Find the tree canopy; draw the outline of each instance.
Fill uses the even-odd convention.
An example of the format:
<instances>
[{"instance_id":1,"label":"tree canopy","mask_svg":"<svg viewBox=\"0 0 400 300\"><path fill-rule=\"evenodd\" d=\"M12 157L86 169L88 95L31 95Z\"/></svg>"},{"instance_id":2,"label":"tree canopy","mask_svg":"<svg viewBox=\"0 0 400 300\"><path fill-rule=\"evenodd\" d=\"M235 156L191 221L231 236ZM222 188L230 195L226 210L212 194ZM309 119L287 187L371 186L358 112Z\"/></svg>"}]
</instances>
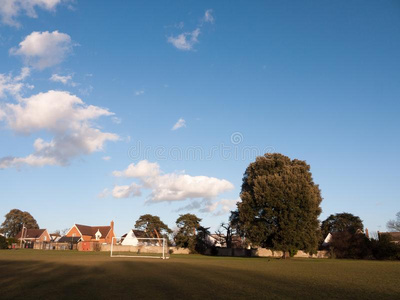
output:
<instances>
[{"instance_id":1,"label":"tree canopy","mask_svg":"<svg viewBox=\"0 0 400 300\"><path fill-rule=\"evenodd\" d=\"M362 221L358 216L354 216L352 213L339 213L334 215L330 215L327 219L322 222L321 226L321 230L324 238L328 233L343 232L348 232L354 234L359 230L363 231L364 227Z\"/></svg>"},{"instance_id":2,"label":"tree canopy","mask_svg":"<svg viewBox=\"0 0 400 300\"><path fill-rule=\"evenodd\" d=\"M15 237L22 229L23 225L28 229L39 229L39 226L37 222L34 218L29 212L25 212L18 209L13 209L5 215L5 221L1 225L1 232L9 237Z\"/></svg>"},{"instance_id":3,"label":"tree canopy","mask_svg":"<svg viewBox=\"0 0 400 300\"><path fill-rule=\"evenodd\" d=\"M232 214L231 221L239 227L238 232L251 242L255 246L269 247L273 249L291 253L301 250L308 252L315 252L318 246L319 226L318 216L321 212L320 205L322 199L319 188L313 181L309 165L304 161L290 158L278 153L261 156L248 166L244 174L242 188L240 196L243 201L238 203L238 210Z\"/></svg>"},{"instance_id":4,"label":"tree canopy","mask_svg":"<svg viewBox=\"0 0 400 300\"><path fill-rule=\"evenodd\" d=\"M188 213L186 214L180 215L176 221L176 223L178 230L174 237L174 239L176 246L189 249L193 252L195 251L197 230L200 228L201 219L197 217L197 216L193 214Z\"/></svg>"},{"instance_id":5,"label":"tree canopy","mask_svg":"<svg viewBox=\"0 0 400 300\"><path fill-rule=\"evenodd\" d=\"M171 230L165 223L162 222L158 216L154 216L150 214L146 214L139 217L135 224L135 228L141 230L145 231L149 236L155 238L159 238L160 236L164 236L173 232Z\"/></svg>"},{"instance_id":6,"label":"tree canopy","mask_svg":"<svg viewBox=\"0 0 400 300\"><path fill-rule=\"evenodd\" d=\"M387 226L388 229L392 231L400 231L400 211L396 214L396 218L397 219L388 221Z\"/></svg>"}]
</instances>

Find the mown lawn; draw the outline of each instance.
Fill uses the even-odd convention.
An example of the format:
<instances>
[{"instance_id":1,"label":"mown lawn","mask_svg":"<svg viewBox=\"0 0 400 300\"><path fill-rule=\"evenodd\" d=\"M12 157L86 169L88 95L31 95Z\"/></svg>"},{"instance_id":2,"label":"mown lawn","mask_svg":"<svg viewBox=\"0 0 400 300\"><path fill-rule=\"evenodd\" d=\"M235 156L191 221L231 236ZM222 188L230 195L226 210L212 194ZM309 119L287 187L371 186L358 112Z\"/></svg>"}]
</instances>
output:
<instances>
[{"instance_id":1,"label":"mown lawn","mask_svg":"<svg viewBox=\"0 0 400 300\"><path fill-rule=\"evenodd\" d=\"M400 299L400 262L376 261L297 259L286 260L262 258L245 258L211 257L192 255L173 256L168 260L137 258L110 258L107 253L94 252L90 253L63 251L18 250L1 250L0 255L0 299L7 299L161 299L300 299Z\"/></svg>"}]
</instances>

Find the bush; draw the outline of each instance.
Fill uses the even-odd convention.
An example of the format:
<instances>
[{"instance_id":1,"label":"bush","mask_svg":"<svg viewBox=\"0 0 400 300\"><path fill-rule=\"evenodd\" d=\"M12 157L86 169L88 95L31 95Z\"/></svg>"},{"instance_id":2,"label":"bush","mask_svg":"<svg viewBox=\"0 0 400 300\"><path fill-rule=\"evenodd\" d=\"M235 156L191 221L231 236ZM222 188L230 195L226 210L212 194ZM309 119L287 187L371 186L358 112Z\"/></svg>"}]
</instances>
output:
<instances>
[{"instance_id":1,"label":"bush","mask_svg":"<svg viewBox=\"0 0 400 300\"><path fill-rule=\"evenodd\" d=\"M347 231L343 232L338 232L333 234L330 246L332 257L341 258L345 258L358 259L367 258L371 257L371 243L367 237L363 234L359 233L353 234Z\"/></svg>"},{"instance_id":2,"label":"bush","mask_svg":"<svg viewBox=\"0 0 400 300\"><path fill-rule=\"evenodd\" d=\"M0 236L0 249L8 249L8 244L6 238L4 236Z\"/></svg>"},{"instance_id":3,"label":"bush","mask_svg":"<svg viewBox=\"0 0 400 300\"><path fill-rule=\"evenodd\" d=\"M390 236L386 234L382 234L381 236L380 234L379 240L372 240L371 243L372 255L373 253L374 258L381 260L390 259L400 259L400 245L393 243Z\"/></svg>"}]
</instances>

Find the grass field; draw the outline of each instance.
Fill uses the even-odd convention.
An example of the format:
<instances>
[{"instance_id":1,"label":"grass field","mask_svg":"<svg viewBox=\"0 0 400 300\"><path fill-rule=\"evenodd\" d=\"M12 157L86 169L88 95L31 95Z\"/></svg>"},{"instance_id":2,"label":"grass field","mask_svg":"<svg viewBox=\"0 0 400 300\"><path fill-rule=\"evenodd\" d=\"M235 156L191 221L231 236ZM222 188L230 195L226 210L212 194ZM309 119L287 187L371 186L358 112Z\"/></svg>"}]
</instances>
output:
<instances>
[{"instance_id":1,"label":"grass field","mask_svg":"<svg viewBox=\"0 0 400 300\"><path fill-rule=\"evenodd\" d=\"M212 257L192 255L173 256L168 260L163 260L140 258L110 258L107 253L95 252L88 253L63 251L16 250L2 250L0 254L0 299L82 299L239 299L358 299L400 299L400 262L370 261L299 259L281 260L277 259L255 258Z\"/></svg>"}]
</instances>

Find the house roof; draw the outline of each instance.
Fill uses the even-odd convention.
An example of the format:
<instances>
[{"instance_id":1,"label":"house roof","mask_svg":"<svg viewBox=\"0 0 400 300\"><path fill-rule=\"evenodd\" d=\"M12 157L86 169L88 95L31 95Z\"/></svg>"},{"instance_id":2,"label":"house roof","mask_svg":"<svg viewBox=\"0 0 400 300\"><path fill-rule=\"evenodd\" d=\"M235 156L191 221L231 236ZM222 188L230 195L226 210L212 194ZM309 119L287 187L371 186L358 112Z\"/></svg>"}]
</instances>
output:
<instances>
[{"instance_id":1,"label":"house roof","mask_svg":"<svg viewBox=\"0 0 400 300\"><path fill-rule=\"evenodd\" d=\"M94 237L97 231L100 231L102 237L104 238L107 236L111 229L111 226L90 226L78 224L75 224L77 228L83 236L84 235Z\"/></svg>"},{"instance_id":2,"label":"house roof","mask_svg":"<svg viewBox=\"0 0 400 300\"><path fill-rule=\"evenodd\" d=\"M30 239L36 239L40 237L46 230L47 229L25 229L24 232L23 238ZM16 235L15 239L16 238L21 238L22 230Z\"/></svg>"},{"instance_id":3,"label":"house roof","mask_svg":"<svg viewBox=\"0 0 400 300\"><path fill-rule=\"evenodd\" d=\"M400 232L379 232L379 235L389 235L391 237L392 241L399 242L400 242Z\"/></svg>"}]
</instances>

